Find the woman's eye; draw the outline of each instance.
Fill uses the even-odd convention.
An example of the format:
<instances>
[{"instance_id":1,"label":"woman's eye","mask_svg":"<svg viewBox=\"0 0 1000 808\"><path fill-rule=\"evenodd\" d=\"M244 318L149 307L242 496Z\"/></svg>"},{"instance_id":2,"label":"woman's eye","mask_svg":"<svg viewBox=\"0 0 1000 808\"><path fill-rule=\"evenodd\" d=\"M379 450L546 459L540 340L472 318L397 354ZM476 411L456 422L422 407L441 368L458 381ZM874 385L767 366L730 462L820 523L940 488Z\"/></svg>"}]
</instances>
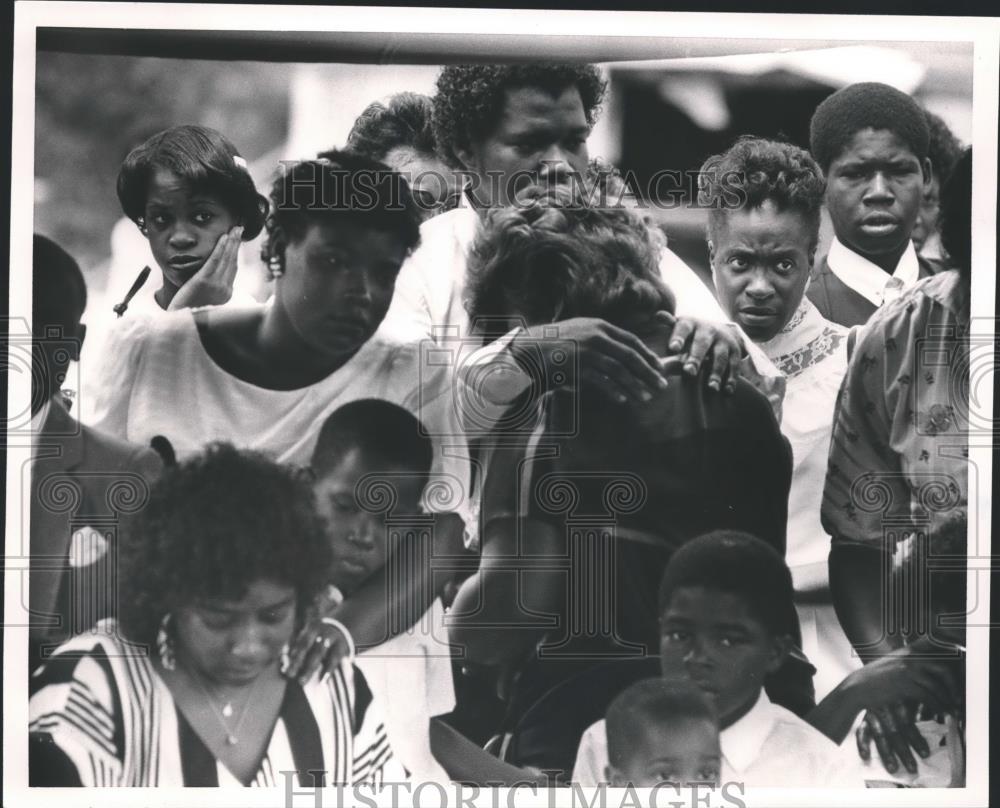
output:
<instances>
[{"instance_id":1,"label":"woman's eye","mask_svg":"<svg viewBox=\"0 0 1000 808\"><path fill-rule=\"evenodd\" d=\"M193 218L196 224L206 224L211 221L214 217L213 213L207 212L199 212L194 214Z\"/></svg>"},{"instance_id":2,"label":"woman's eye","mask_svg":"<svg viewBox=\"0 0 1000 808\"><path fill-rule=\"evenodd\" d=\"M680 642L687 638L687 633L679 630L675 630L673 631L668 631L665 636L668 641L673 642Z\"/></svg>"},{"instance_id":3,"label":"woman's eye","mask_svg":"<svg viewBox=\"0 0 1000 808\"><path fill-rule=\"evenodd\" d=\"M157 227L162 227L166 225L167 221L167 217L163 214L154 214L149 217L147 221Z\"/></svg>"},{"instance_id":4,"label":"woman's eye","mask_svg":"<svg viewBox=\"0 0 1000 808\"><path fill-rule=\"evenodd\" d=\"M728 636L723 636L719 638L719 644L723 647L732 647L735 643L735 638Z\"/></svg>"},{"instance_id":5,"label":"woman's eye","mask_svg":"<svg viewBox=\"0 0 1000 808\"><path fill-rule=\"evenodd\" d=\"M748 264L747 259L740 257L735 257L730 259L729 263L731 267L738 270L742 270L747 268Z\"/></svg>"},{"instance_id":6,"label":"woman's eye","mask_svg":"<svg viewBox=\"0 0 1000 808\"><path fill-rule=\"evenodd\" d=\"M794 262L787 260L783 260L777 263L777 267L781 272L788 273L793 271L795 267Z\"/></svg>"},{"instance_id":7,"label":"woman's eye","mask_svg":"<svg viewBox=\"0 0 1000 808\"><path fill-rule=\"evenodd\" d=\"M231 627L235 622L235 618L230 615L218 613L208 613L202 615L202 621L209 629L222 630Z\"/></svg>"},{"instance_id":8,"label":"woman's eye","mask_svg":"<svg viewBox=\"0 0 1000 808\"><path fill-rule=\"evenodd\" d=\"M283 609L278 610L267 610L261 614L260 618L262 623L273 625L277 624L283 621L285 615Z\"/></svg>"}]
</instances>

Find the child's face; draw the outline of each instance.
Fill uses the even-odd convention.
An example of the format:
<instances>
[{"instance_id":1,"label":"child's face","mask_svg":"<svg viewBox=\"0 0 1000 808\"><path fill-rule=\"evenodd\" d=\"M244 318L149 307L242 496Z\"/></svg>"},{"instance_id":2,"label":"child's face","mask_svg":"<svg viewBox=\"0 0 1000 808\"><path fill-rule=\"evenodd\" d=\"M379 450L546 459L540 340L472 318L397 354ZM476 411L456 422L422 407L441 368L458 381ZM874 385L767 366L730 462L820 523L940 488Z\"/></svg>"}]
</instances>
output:
<instances>
[{"instance_id":1,"label":"child's face","mask_svg":"<svg viewBox=\"0 0 1000 808\"><path fill-rule=\"evenodd\" d=\"M766 675L780 668L788 649L787 638L774 636L750 611L741 596L698 586L677 588L660 621L660 646L662 670L665 678L685 678L693 682L713 699L723 728L734 722L752 707L758 697Z\"/></svg>"},{"instance_id":2,"label":"child's face","mask_svg":"<svg viewBox=\"0 0 1000 808\"><path fill-rule=\"evenodd\" d=\"M607 778L613 786L653 787L661 783L676 783L682 785L699 782L718 787L720 780L721 755L718 728L709 720L702 718L685 718L671 722L669 726L650 724L637 728L635 737L629 740L628 759L619 767L608 767Z\"/></svg>"},{"instance_id":3,"label":"child's face","mask_svg":"<svg viewBox=\"0 0 1000 808\"><path fill-rule=\"evenodd\" d=\"M361 449L352 447L343 457L341 461L314 483L318 510L326 525L327 534L333 550L332 582L347 595L354 591L370 576L385 566L388 557L396 548L399 538L390 536L385 523L386 513L366 510L361 503L376 500L374 492L366 498L364 494L368 483L364 478L369 474L381 484L391 484L397 499L391 510L393 516L418 513L424 480L414 472L377 466L365 457Z\"/></svg>"},{"instance_id":4,"label":"child's face","mask_svg":"<svg viewBox=\"0 0 1000 808\"><path fill-rule=\"evenodd\" d=\"M167 282L178 288L184 285L204 264L221 236L237 225L238 221L228 208L215 196L195 191L175 173L158 167L150 180L144 214L145 230L153 255Z\"/></svg>"}]
</instances>

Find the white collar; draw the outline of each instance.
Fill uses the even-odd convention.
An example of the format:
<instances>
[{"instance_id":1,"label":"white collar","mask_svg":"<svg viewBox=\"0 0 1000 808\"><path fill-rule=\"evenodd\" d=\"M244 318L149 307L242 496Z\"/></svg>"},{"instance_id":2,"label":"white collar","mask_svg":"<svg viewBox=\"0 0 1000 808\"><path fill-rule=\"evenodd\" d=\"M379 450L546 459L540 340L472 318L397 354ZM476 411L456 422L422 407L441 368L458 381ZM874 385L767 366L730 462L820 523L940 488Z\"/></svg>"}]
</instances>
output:
<instances>
[{"instance_id":1,"label":"white collar","mask_svg":"<svg viewBox=\"0 0 1000 808\"><path fill-rule=\"evenodd\" d=\"M900 293L914 285L919 278L919 264L913 242L909 241L891 277L886 274L881 268L843 244L834 236L826 261L830 269L842 282L875 305L880 307L887 299L892 299Z\"/></svg>"},{"instance_id":2,"label":"white collar","mask_svg":"<svg viewBox=\"0 0 1000 808\"><path fill-rule=\"evenodd\" d=\"M735 774L742 774L758 757L765 741L770 734L777 718L774 706L762 688L758 699L749 712L733 724L720 732L720 744L722 754Z\"/></svg>"}]
</instances>

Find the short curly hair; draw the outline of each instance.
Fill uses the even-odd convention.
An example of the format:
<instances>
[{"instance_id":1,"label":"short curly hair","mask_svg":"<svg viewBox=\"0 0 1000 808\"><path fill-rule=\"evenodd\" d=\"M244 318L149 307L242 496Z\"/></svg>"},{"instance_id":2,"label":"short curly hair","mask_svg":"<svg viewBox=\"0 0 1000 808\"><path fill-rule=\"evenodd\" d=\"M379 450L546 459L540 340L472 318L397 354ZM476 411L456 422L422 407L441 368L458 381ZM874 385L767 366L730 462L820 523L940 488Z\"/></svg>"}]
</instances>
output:
<instances>
[{"instance_id":1,"label":"short curly hair","mask_svg":"<svg viewBox=\"0 0 1000 808\"><path fill-rule=\"evenodd\" d=\"M491 323L500 330L510 323L542 324L575 317L598 317L624 327L660 310L674 311L674 296L662 280L658 264L665 242L659 231L643 222L630 208L591 205L575 182L546 188L532 185L521 192L512 206L491 209L469 256L466 307L474 323Z\"/></svg>"},{"instance_id":2,"label":"short curly hair","mask_svg":"<svg viewBox=\"0 0 1000 808\"><path fill-rule=\"evenodd\" d=\"M268 200L258 192L242 158L233 144L217 130L195 125L181 125L159 132L131 151L122 163L118 176L116 190L123 212L141 228L145 228L145 213L149 184L157 167L171 171L193 188L217 196L235 216L243 227L243 241L250 241L261 232L268 212Z\"/></svg>"},{"instance_id":3,"label":"short curly hair","mask_svg":"<svg viewBox=\"0 0 1000 808\"><path fill-rule=\"evenodd\" d=\"M168 467L152 487L149 500L131 523L122 543L119 621L125 636L138 643L153 643L162 618L178 607L210 596L240 600L253 582L266 579L295 587L300 613L321 588L332 563L330 547L316 509L309 479L304 471L278 463L260 453L238 449L220 442L175 466Z\"/></svg>"},{"instance_id":4,"label":"short curly hair","mask_svg":"<svg viewBox=\"0 0 1000 808\"><path fill-rule=\"evenodd\" d=\"M841 155L857 132L866 129L890 131L906 144L916 158L921 161L927 156L929 138L927 120L921 107L907 94L891 86L877 82L862 82L849 85L833 93L817 106L810 123L810 151L824 171Z\"/></svg>"},{"instance_id":5,"label":"short curly hair","mask_svg":"<svg viewBox=\"0 0 1000 808\"><path fill-rule=\"evenodd\" d=\"M271 212L266 221L267 237L261 251L262 259L270 265L274 260L283 261L285 246L303 239L311 223L338 219L347 222L352 226L373 228L393 234L409 252L419 244L421 216L406 179L383 163L348 150L325 151L320 158L296 163L282 171L271 188Z\"/></svg>"},{"instance_id":6,"label":"short curly hair","mask_svg":"<svg viewBox=\"0 0 1000 808\"><path fill-rule=\"evenodd\" d=\"M386 103L372 102L355 121L347 138L347 148L359 154L382 162L394 148L408 147L425 154L436 154L434 133L432 124L433 102L429 96L411 92L404 92L392 96Z\"/></svg>"},{"instance_id":7,"label":"short curly hair","mask_svg":"<svg viewBox=\"0 0 1000 808\"><path fill-rule=\"evenodd\" d=\"M607 84L593 64L534 63L530 64L496 64L450 65L443 68L437 80L437 90L434 100L433 126L439 154L451 167L463 167L455 150L468 148L474 141L486 135L496 124L502 112L507 89L540 88L555 95L574 85L579 90L588 126L596 122L605 93Z\"/></svg>"},{"instance_id":8,"label":"short curly hair","mask_svg":"<svg viewBox=\"0 0 1000 808\"><path fill-rule=\"evenodd\" d=\"M810 246L814 249L818 242L821 212L825 189L825 181L820 167L808 152L790 143L746 136L737 140L727 152L709 157L701 168L699 176L699 204L708 209L708 237L714 241L729 209L756 209L770 199L780 210L798 212L807 222L810 229Z\"/></svg>"}]
</instances>

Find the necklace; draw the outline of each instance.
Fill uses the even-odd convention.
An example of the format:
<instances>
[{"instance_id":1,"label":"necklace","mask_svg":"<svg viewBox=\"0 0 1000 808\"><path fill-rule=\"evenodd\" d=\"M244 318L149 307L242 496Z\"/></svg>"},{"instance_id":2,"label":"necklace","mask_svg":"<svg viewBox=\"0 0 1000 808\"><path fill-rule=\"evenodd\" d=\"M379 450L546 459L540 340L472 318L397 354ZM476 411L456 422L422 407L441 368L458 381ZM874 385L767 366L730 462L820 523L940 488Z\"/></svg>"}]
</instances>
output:
<instances>
[{"instance_id":1,"label":"necklace","mask_svg":"<svg viewBox=\"0 0 1000 808\"><path fill-rule=\"evenodd\" d=\"M220 711L213 696L208 687L197 673L191 670L190 675L196 681L206 698L219 723L223 728L226 735L225 739L228 746L235 746L239 741L238 734L248 713L248 709L253 700L253 696L263 676L258 676L253 685L247 698L235 727L231 730L226 720L232 717L234 712L231 700L227 700Z\"/></svg>"}]
</instances>

